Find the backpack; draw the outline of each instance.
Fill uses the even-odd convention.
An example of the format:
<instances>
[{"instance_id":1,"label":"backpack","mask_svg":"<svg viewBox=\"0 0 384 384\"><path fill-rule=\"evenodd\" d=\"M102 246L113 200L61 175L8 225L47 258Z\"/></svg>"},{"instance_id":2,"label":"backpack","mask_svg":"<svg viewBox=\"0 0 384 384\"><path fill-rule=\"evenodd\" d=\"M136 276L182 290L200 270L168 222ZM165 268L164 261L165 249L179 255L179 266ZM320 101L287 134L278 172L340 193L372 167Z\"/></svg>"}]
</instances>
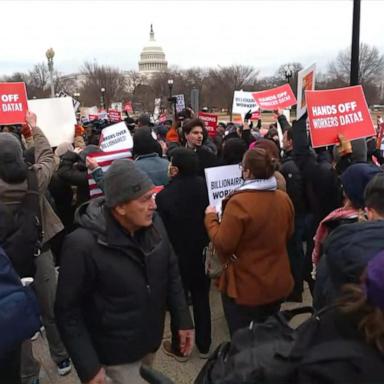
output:
<instances>
[{"instance_id":1,"label":"backpack","mask_svg":"<svg viewBox=\"0 0 384 384\"><path fill-rule=\"evenodd\" d=\"M14 209L0 202L0 243L6 253L10 259L14 268L20 277L29 277L34 276L35 270L34 258L40 255L41 251L43 236L41 221L40 201L36 174L33 169L29 169L27 175L28 188L25 196L22 202Z\"/></svg>"},{"instance_id":2,"label":"backpack","mask_svg":"<svg viewBox=\"0 0 384 384\"><path fill-rule=\"evenodd\" d=\"M41 325L38 304L35 296L31 289L23 286L18 276L4 250L0 246L0 331L0 359L4 357L22 342L30 337L39 330Z\"/></svg>"},{"instance_id":3,"label":"backpack","mask_svg":"<svg viewBox=\"0 0 384 384\"><path fill-rule=\"evenodd\" d=\"M301 355L298 351L294 351L294 347L297 340L298 331L289 326L289 322L295 315L314 312L311 307L302 307L288 311L283 311L271 316L263 323L251 323L249 327L238 330L233 336L232 341L222 343L211 356L195 380L194 384L285 384L296 367ZM315 322L306 333L305 339L301 344L307 345L316 326Z\"/></svg>"},{"instance_id":4,"label":"backpack","mask_svg":"<svg viewBox=\"0 0 384 384\"><path fill-rule=\"evenodd\" d=\"M337 306L333 305L323 309L307 320L295 330L288 323L290 319L298 314L313 311L312 307L303 307L281 312L270 317L263 323L252 323L249 327L238 330L234 335L231 342L221 344L209 359L196 379L194 384L272 384L323 383L379 383L384 374L384 357L371 346L356 338L343 338L317 340L322 319L327 323L326 316L332 317Z\"/></svg>"}]
</instances>

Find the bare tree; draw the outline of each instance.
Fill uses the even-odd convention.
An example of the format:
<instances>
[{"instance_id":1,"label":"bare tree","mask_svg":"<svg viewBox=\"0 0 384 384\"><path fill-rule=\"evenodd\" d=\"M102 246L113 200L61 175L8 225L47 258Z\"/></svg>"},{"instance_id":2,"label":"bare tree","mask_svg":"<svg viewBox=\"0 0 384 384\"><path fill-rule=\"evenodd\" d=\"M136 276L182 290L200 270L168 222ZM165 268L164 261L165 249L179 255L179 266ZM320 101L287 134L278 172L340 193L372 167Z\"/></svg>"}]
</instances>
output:
<instances>
[{"instance_id":1,"label":"bare tree","mask_svg":"<svg viewBox=\"0 0 384 384\"><path fill-rule=\"evenodd\" d=\"M234 91L242 89L244 90L253 89L256 85L259 72L253 67L241 65L231 65L233 66L221 67L214 69L210 69L208 72L206 92L207 92L207 97L211 107L219 108L221 106L227 109L232 116L232 104Z\"/></svg>"},{"instance_id":2,"label":"bare tree","mask_svg":"<svg viewBox=\"0 0 384 384\"><path fill-rule=\"evenodd\" d=\"M298 72L303 69L303 65L301 63L297 62L290 62L292 63L287 63L280 66L276 72L276 78L280 79L280 85L286 82L287 82L286 72L286 68L289 67L292 71L292 73L289 82L290 85L294 94L297 94L297 92Z\"/></svg>"},{"instance_id":3,"label":"bare tree","mask_svg":"<svg viewBox=\"0 0 384 384\"><path fill-rule=\"evenodd\" d=\"M106 106L107 108L111 103L111 102L123 100L127 98L127 92L126 79L122 71L117 68L101 65L95 63L85 62L81 70L86 79L80 91L82 96L82 100L85 105L100 105L101 89L105 89L104 97Z\"/></svg>"},{"instance_id":4,"label":"bare tree","mask_svg":"<svg viewBox=\"0 0 384 384\"><path fill-rule=\"evenodd\" d=\"M360 82L364 85L374 82L384 74L384 55L380 54L379 50L375 47L364 43L360 43L359 60L359 76ZM329 70L328 72L330 76L341 81L346 84L349 84L351 60L351 49L347 48L339 53L334 61L329 64Z\"/></svg>"}]
</instances>

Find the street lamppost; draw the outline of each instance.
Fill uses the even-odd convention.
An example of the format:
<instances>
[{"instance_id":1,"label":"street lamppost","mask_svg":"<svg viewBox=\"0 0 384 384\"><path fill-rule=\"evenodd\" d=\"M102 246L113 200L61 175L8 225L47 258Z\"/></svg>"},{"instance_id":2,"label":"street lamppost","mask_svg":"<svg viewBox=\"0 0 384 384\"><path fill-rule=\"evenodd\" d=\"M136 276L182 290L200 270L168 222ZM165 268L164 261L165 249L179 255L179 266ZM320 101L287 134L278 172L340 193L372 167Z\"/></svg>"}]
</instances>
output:
<instances>
[{"instance_id":1,"label":"street lamppost","mask_svg":"<svg viewBox=\"0 0 384 384\"><path fill-rule=\"evenodd\" d=\"M291 65L285 65L284 67L285 77L287 81L288 85L290 82L290 80L293 74L293 66Z\"/></svg>"},{"instance_id":2,"label":"street lamppost","mask_svg":"<svg viewBox=\"0 0 384 384\"><path fill-rule=\"evenodd\" d=\"M46 56L48 60L48 67L50 75L50 82L51 94L51 98L54 98L55 96L54 86L53 77L53 59L55 55L54 49L50 48L46 51Z\"/></svg>"},{"instance_id":3,"label":"street lamppost","mask_svg":"<svg viewBox=\"0 0 384 384\"><path fill-rule=\"evenodd\" d=\"M353 0L353 24L352 35L351 58L350 81L351 86L359 84L359 59L360 37L360 16L361 0Z\"/></svg>"},{"instance_id":4,"label":"street lamppost","mask_svg":"<svg viewBox=\"0 0 384 384\"><path fill-rule=\"evenodd\" d=\"M174 83L173 79L168 79L169 95L169 99L168 99L170 103L170 108L171 106L170 110L172 114L173 111L171 110L173 109L172 107L174 103L173 96L172 98L173 83ZM174 117L176 118L176 112Z\"/></svg>"},{"instance_id":5,"label":"street lamppost","mask_svg":"<svg viewBox=\"0 0 384 384\"><path fill-rule=\"evenodd\" d=\"M105 108L105 93L106 89L104 88L102 88L100 89L101 93L101 99L100 97L101 103L101 109L104 110Z\"/></svg>"}]
</instances>

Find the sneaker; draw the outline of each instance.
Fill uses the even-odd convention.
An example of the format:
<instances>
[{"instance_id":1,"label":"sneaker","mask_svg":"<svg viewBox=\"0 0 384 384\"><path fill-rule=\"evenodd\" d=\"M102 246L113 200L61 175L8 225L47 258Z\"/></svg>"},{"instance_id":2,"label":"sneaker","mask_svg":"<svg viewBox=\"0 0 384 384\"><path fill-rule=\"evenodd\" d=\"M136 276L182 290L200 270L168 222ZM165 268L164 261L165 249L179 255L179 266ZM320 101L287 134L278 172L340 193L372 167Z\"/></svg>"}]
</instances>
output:
<instances>
[{"instance_id":1,"label":"sneaker","mask_svg":"<svg viewBox=\"0 0 384 384\"><path fill-rule=\"evenodd\" d=\"M204 353L200 352L199 355L200 359L201 359L205 360L209 358L210 354L209 350L207 353Z\"/></svg>"},{"instance_id":2,"label":"sneaker","mask_svg":"<svg viewBox=\"0 0 384 384\"><path fill-rule=\"evenodd\" d=\"M57 365L58 369L58 373L60 376L64 376L68 374L71 370L71 364L70 359L66 359L64 360L58 364Z\"/></svg>"},{"instance_id":3,"label":"sneaker","mask_svg":"<svg viewBox=\"0 0 384 384\"><path fill-rule=\"evenodd\" d=\"M172 345L170 341L164 341L162 345L162 349L164 353L168 356L172 357L179 362L184 362L188 361L189 358L187 356L183 356L173 351Z\"/></svg>"}]
</instances>

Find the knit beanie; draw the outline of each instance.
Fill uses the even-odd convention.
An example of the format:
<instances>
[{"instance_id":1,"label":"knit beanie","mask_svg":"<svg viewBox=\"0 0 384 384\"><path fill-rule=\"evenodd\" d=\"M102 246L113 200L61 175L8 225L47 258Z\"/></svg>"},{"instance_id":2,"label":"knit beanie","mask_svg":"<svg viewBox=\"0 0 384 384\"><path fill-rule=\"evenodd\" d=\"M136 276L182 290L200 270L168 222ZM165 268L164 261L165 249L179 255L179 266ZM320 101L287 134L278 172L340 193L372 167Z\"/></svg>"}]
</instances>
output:
<instances>
[{"instance_id":1,"label":"knit beanie","mask_svg":"<svg viewBox=\"0 0 384 384\"><path fill-rule=\"evenodd\" d=\"M5 132L0 132L0 166L6 166L6 164L10 164L14 162L19 162L23 163L23 152L21 144L14 134Z\"/></svg>"},{"instance_id":2,"label":"knit beanie","mask_svg":"<svg viewBox=\"0 0 384 384\"><path fill-rule=\"evenodd\" d=\"M368 263L366 276L365 283L365 288L368 302L373 306L379 308L384 312L384 251L382 251L373 258Z\"/></svg>"},{"instance_id":3,"label":"knit beanie","mask_svg":"<svg viewBox=\"0 0 384 384\"><path fill-rule=\"evenodd\" d=\"M382 171L381 169L374 165L366 163L357 163L359 164L354 164L347 168L347 170L341 175L341 179L344 191L346 195L351 201L353 205L357 208L364 208L364 192L366 187L368 183L374 176Z\"/></svg>"},{"instance_id":4,"label":"knit beanie","mask_svg":"<svg viewBox=\"0 0 384 384\"><path fill-rule=\"evenodd\" d=\"M112 208L119 204L133 200L141 196L155 187L146 173L137 167L133 161L126 159L121 159L119 160L115 160L104 175L104 186L105 202L107 207Z\"/></svg>"},{"instance_id":5,"label":"knit beanie","mask_svg":"<svg viewBox=\"0 0 384 384\"><path fill-rule=\"evenodd\" d=\"M27 175L27 166L24 161L22 147L20 142L16 135L9 133L0 133L0 178L6 182L11 184L15 184L20 183L24 181Z\"/></svg>"}]
</instances>

